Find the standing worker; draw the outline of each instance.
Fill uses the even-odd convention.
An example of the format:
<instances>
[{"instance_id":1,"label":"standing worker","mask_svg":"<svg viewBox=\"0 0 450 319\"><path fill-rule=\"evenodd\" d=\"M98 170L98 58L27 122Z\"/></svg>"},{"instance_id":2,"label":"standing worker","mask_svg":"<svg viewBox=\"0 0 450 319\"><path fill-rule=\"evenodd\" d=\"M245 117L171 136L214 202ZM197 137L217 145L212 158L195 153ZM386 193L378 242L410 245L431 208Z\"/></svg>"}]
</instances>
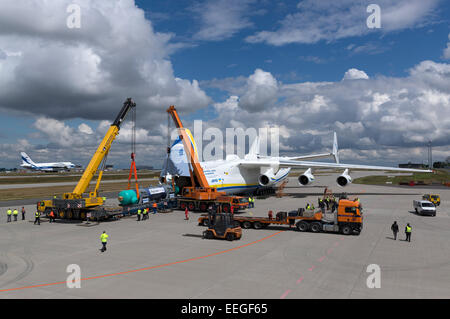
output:
<instances>
[{"instance_id":1,"label":"standing worker","mask_svg":"<svg viewBox=\"0 0 450 319\"><path fill-rule=\"evenodd\" d=\"M14 221L17 221L18 214L18 210L16 209L14 209L13 213L14 217Z\"/></svg>"},{"instance_id":2,"label":"standing worker","mask_svg":"<svg viewBox=\"0 0 450 319\"><path fill-rule=\"evenodd\" d=\"M101 252L103 252L107 250L106 246L107 244L107 242L109 235L108 236L104 230L100 237L102 244Z\"/></svg>"},{"instance_id":3,"label":"standing worker","mask_svg":"<svg viewBox=\"0 0 450 319\"><path fill-rule=\"evenodd\" d=\"M142 213L143 214L142 216L142 220L144 220L148 219L149 208L145 208Z\"/></svg>"},{"instance_id":4,"label":"standing worker","mask_svg":"<svg viewBox=\"0 0 450 319\"><path fill-rule=\"evenodd\" d=\"M39 226L40 224L40 215L41 215L39 211L37 210L35 214L35 217L34 226L37 222Z\"/></svg>"},{"instance_id":5,"label":"standing worker","mask_svg":"<svg viewBox=\"0 0 450 319\"><path fill-rule=\"evenodd\" d=\"M399 229L398 225L396 221L395 220L391 227L392 233L393 231L394 239L395 240L396 240L398 231L399 231Z\"/></svg>"},{"instance_id":6,"label":"standing worker","mask_svg":"<svg viewBox=\"0 0 450 319\"><path fill-rule=\"evenodd\" d=\"M137 214L137 221L140 221L141 219L141 209L138 209Z\"/></svg>"},{"instance_id":7,"label":"standing worker","mask_svg":"<svg viewBox=\"0 0 450 319\"><path fill-rule=\"evenodd\" d=\"M157 203L155 202L153 202L152 206L153 210L153 214L156 214L157 210Z\"/></svg>"},{"instance_id":8,"label":"standing worker","mask_svg":"<svg viewBox=\"0 0 450 319\"><path fill-rule=\"evenodd\" d=\"M272 220L273 218L273 214L272 210L269 210L268 214L269 220Z\"/></svg>"},{"instance_id":9,"label":"standing worker","mask_svg":"<svg viewBox=\"0 0 450 319\"><path fill-rule=\"evenodd\" d=\"M186 206L185 213L185 220L189 220L189 212L187 207Z\"/></svg>"},{"instance_id":10,"label":"standing worker","mask_svg":"<svg viewBox=\"0 0 450 319\"><path fill-rule=\"evenodd\" d=\"M55 222L55 214L53 210L52 209L49 215L50 219L49 218L49 223Z\"/></svg>"},{"instance_id":11,"label":"standing worker","mask_svg":"<svg viewBox=\"0 0 450 319\"><path fill-rule=\"evenodd\" d=\"M11 222L12 209L11 211L10 207L7 211L7 222Z\"/></svg>"},{"instance_id":12,"label":"standing worker","mask_svg":"<svg viewBox=\"0 0 450 319\"><path fill-rule=\"evenodd\" d=\"M406 241L410 242L411 240L411 236L412 228L408 222L406 227L405 228L406 238L405 242Z\"/></svg>"},{"instance_id":13,"label":"standing worker","mask_svg":"<svg viewBox=\"0 0 450 319\"><path fill-rule=\"evenodd\" d=\"M22 207L22 220L25 220L25 216L26 212L24 207Z\"/></svg>"}]
</instances>

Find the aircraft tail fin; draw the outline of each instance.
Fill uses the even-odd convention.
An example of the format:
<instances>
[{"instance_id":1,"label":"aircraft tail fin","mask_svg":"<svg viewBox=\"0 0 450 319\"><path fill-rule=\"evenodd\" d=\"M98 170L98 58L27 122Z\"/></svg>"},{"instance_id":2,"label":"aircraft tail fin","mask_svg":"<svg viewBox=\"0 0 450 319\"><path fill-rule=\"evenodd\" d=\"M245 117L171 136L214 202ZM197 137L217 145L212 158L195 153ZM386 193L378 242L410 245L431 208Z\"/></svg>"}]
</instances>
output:
<instances>
[{"instance_id":1,"label":"aircraft tail fin","mask_svg":"<svg viewBox=\"0 0 450 319\"><path fill-rule=\"evenodd\" d=\"M335 131L334 133L333 148L332 153L335 160L336 164L340 164L339 163L338 148L337 135Z\"/></svg>"},{"instance_id":2,"label":"aircraft tail fin","mask_svg":"<svg viewBox=\"0 0 450 319\"><path fill-rule=\"evenodd\" d=\"M25 152L21 152L22 162L22 164L28 164L34 166L32 165L36 165L35 164L32 160Z\"/></svg>"},{"instance_id":3,"label":"aircraft tail fin","mask_svg":"<svg viewBox=\"0 0 450 319\"><path fill-rule=\"evenodd\" d=\"M245 159L254 159L258 158L259 154L260 144L259 138L257 135L251 146L250 146L248 154L245 157Z\"/></svg>"}]
</instances>

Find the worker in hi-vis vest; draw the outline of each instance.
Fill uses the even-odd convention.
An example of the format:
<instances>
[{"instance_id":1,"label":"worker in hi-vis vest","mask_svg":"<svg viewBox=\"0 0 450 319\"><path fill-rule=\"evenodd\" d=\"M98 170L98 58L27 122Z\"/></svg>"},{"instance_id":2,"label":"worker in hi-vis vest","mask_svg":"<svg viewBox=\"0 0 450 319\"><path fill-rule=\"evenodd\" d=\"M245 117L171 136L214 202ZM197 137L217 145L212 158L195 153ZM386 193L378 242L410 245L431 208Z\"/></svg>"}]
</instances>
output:
<instances>
[{"instance_id":1,"label":"worker in hi-vis vest","mask_svg":"<svg viewBox=\"0 0 450 319\"><path fill-rule=\"evenodd\" d=\"M7 222L11 222L11 219L12 211L13 210L9 209L7 211Z\"/></svg>"},{"instance_id":2,"label":"worker in hi-vis vest","mask_svg":"<svg viewBox=\"0 0 450 319\"><path fill-rule=\"evenodd\" d=\"M41 215L39 211L36 211L35 216L34 226L37 222L39 226L40 224L40 215Z\"/></svg>"},{"instance_id":3,"label":"worker in hi-vis vest","mask_svg":"<svg viewBox=\"0 0 450 319\"><path fill-rule=\"evenodd\" d=\"M406 227L405 228L406 240L404 240L410 242L411 240L411 236L412 228L409 223L408 223Z\"/></svg>"},{"instance_id":4,"label":"worker in hi-vis vest","mask_svg":"<svg viewBox=\"0 0 450 319\"><path fill-rule=\"evenodd\" d=\"M141 209L138 209L137 214L137 221L140 221L141 219Z\"/></svg>"},{"instance_id":5,"label":"worker in hi-vis vest","mask_svg":"<svg viewBox=\"0 0 450 319\"><path fill-rule=\"evenodd\" d=\"M14 220L15 221L17 221L18 214L18 210L16 209L15 208L13 212Z\"/></svg>"},{"instance_id":6,"label":"worker in hi-vis vest","mask_svg":"<svg viewBox=\"0 0 450 319\"><path fill-rule=\"evenodd\" d=\"M108 236L104 230L100 237L102 245L101 252L103 252L107 250L106 246L107 244L107 242L109 235Z\"/></svg>"}]
</instances>

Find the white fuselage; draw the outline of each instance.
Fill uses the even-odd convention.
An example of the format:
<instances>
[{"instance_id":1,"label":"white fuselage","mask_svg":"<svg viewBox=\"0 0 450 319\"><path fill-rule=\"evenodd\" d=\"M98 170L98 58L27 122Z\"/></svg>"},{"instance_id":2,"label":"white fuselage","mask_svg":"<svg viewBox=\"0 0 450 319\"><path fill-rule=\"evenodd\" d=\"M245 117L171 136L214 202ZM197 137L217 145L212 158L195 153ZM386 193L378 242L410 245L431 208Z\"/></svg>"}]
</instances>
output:
<instances>
[{"instance_id":1,"label":"white fuselage","mask_svg":"<svg viewBox=\"0 0 450 319\"><path fill-rule=\"evenodd\" d=\"M68 162L56 162L52 163L36 163L30 164L28 163L24 164L19 165L24 168L36 170L48 171L67 170L75 167L74 163Z\"/></svg>"},{"instance_id":2,"label":"white fuselage","mask_svg":"<svg viewBox=\"0 0 450 319\"><path fill-rule=\"evenodd\" d=\"M260 175L270 168L246 168L239 165L241 162L245 162L245 160L236 158L237 159L229 160L231 159L205 162L200 163L210 187L216 187L219 191L223 191L228 194L245 193L252 192L259 188L266 187L274 187L285 180L288 176L291 168L283 168L278 170L270 180L269 184L264 186L260 185L259 180Z\"/></svg>"}]
</instances>

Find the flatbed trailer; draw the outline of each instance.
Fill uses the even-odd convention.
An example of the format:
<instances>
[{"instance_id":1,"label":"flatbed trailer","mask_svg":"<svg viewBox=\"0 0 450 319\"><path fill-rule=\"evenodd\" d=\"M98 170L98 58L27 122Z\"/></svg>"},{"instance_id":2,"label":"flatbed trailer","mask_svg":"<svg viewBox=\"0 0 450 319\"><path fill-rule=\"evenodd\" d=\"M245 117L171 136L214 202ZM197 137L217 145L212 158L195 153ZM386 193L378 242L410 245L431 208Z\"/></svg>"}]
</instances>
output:
<instances>
[{"instance_id":1,"label":"flatbed trailer","mask_svg":"<svg viewBox=\"0 0 450 319\"><path fill-rule=\"evenodd\" d=\"M244 197L236 196L222 196L214 200L199 200L191 198L183 197L177 198L179 204L178 208L182 210L188 209L190 211L197 211L206 212L209 206L213 205L216 207L220 207L220 210L225 213L231 213L231 207L233 208L233 212L236 212L244 210L249 206L248 198Z\"/></svg>"},{"instance_id":2,"label":"flatbed trailer","mask_svg":"<svg viewBox=\"0 0 450 319\"><path fill-rule=\"evenodd\" d=\"M346 235L355 234L359 235L363 226L363 221L362 210L359 202L341 199L336 210L330 214L323 213L321 210L316 212L310 211L305 211L302 209L290 213L284 212L277 212L276 218L244 216L234 215L233 217L234 221L239 222L242 228L247 229L253 228L258 229L266 228L272 225L286 225L299 231L304 232L308 231L315 232L340 232ZM206 226L208 217L203 215L198 218L199 225Z\"/></svg>"}]
</instances>

